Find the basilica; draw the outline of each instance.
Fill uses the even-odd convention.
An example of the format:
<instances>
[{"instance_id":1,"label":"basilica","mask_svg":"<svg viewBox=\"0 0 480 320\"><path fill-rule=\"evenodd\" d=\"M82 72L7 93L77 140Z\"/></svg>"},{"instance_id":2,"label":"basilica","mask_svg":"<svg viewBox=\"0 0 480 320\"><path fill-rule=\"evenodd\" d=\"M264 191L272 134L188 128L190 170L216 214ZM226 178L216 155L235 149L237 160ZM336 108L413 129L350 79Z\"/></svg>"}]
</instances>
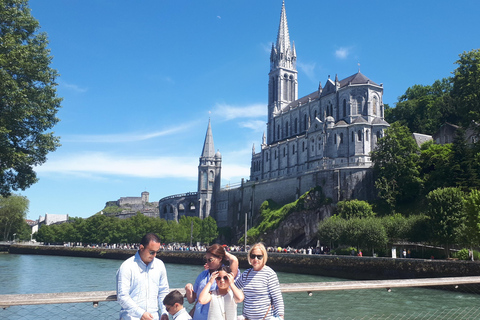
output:
<instances>
[{"instance_id":1,"label":"basilica","mask_svg":"<svg viewBox=\"0 0 480 320\"><path fill-rule=\"evenodd\" d=\"M262 138L261 148L256 152L253 145L249 180L243 180L239 185L226 188L220 188L222 158L220 152L215 152L211 125L209 121L203 149L198 168L198 191L166 197L159 201L160 217L177 220L182 215L193 215L203 218L213 216L220 227L227 226L239 229L246 217L250 223L255 220L260 205L268 198L281 204L293 201L312 188L320 186L325 194L335 202L348 199L371 200L374 196L370 152L375 148L377 140L382 137L389 124L384 121L383 85L374 82L360 72L340 80L329 76L323 87L321 83L315 91L303 97L298 97L298 73L296 68L297 52L290 40L285 7L283 2L276 42L272 44L270 59L270 71L268 75L268 122Z\"/></svg>"},{"instance_id":2,"label":"basilica","mask_svg":"<svg viewBox=\"0 0 480 320\"><path fill-rule=\"evenodd\" d=\"M297 57L295 47L290 41L285 8L283 3L276 43L272 45L270 57L270 71L268 77L268 115L267 134L263 136L260 153L253 152L250 179L258 181L319 169L329 169L352 166L370 166L370 153L388 125L383 119L384 107L382 102L383 86L377 84L359 72L341 80L328 78L324 86L320 84L317 90L306 96L298 98L298 85L296 63Z\"/></svg>"}]
</instances>

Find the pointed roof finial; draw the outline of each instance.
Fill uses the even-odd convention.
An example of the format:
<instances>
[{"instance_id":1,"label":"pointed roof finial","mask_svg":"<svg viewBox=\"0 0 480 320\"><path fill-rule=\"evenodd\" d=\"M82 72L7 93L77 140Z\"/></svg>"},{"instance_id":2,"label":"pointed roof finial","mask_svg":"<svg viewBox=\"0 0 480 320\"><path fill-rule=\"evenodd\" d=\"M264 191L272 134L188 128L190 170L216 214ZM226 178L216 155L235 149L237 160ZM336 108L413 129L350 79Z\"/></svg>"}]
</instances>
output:
<instances>
[{"instance_id":1,"label":"pointed roof finial","mask_svg":"<svg viewBox=\"0 0 480 320\"><path fill-rule=\"evenodd\" d=\"M214 157L215 153L213 138L211 127L211 122L209 117L209 119L208 126L206 134L203 148L202 153L202 157Z\"/></svg>"},{"instance_id":2,"label":"pointed roof finial","mask_svg":"<svg viewBox=\"0 0 480 320\"><path fill-rule=\"evenodd\" d=\"M291 45L289 35L287 20L285 8L285 1L283 1L282 5L280 23L278 32L277 37L277 41L276 46L278 51L282 53L286 53L289 50L291 50Z\"/></svg>"}]
</instances>

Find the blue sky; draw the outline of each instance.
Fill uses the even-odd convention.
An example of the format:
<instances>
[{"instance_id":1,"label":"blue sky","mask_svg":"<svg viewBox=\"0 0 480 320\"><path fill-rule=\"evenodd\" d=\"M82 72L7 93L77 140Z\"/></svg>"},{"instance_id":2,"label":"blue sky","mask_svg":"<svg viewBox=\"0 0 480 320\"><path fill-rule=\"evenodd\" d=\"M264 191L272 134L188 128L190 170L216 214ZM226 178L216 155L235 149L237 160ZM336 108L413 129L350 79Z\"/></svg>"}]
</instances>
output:
<instances>
[{"instance_id":1,"label":"blue sky","mask_svg":"<svg viewBox=\"0 0 480 320\"><path fill-rule=\"evenodd\" d=\"M49 37L53 68L59 70L58 95L64 98L58 117L62 120L52 129L61 139L62 146L48 156L47 162L36 170L41 181L21 193L30 199L29 219L36 219L45 213L60 214L86 218L103 209L105 202L128 196L138 196L146 189L152 202L169 195L197 190L197 166L210 117L215 147L223 154L222 184L235 183L248 176L253 143L259 151L266 120L266 103L270 48L276 40L282 0L202 0L155 1L99 0L30 0L32 13ZM384 103L394 106L398 97L414 84L428 85L451 74L460 53L480 47L480 1L353 1L286 0L286 9L291 41L296 42L299 98L316 90L320 80L324 85L329 76L343 79L357 72L360 64L361 72L375 82L384 84Z\"/></svg>"}]
</instances>

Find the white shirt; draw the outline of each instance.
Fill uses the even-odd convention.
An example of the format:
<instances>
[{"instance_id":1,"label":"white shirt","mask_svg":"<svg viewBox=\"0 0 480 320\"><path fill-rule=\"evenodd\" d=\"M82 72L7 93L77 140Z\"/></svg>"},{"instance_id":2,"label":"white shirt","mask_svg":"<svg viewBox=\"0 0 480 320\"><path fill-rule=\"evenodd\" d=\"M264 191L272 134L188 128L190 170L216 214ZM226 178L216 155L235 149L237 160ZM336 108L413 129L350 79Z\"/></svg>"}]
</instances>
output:
<instances>
[{"instance_id":1,"label":"white shirt","mask_svg":"<svg viewBox=\"0 0 480 320\"><path fill-rule=\"evenodd\" d=\"M182 308L182 309L178 311L178 312L173 315L173 320L190 320L192 319L188 312L184 309L186 308Z\"/></svg>"},{"instance_id":2,"label":"white shirt","mask_svg":"<svg viewBox=\"0 0 480 320\"><path fill-rule=\"evenodd\" d=\"M160 304L162 314L167 312L162 302L164 298L169 292L169 288L166 270L163 262L159 259L155 258L152 262L147 265L142 261L138 251L135 255L123 262L117 272L117 301L121 304L120 319L131 320L140 319L146 311L152 314L155 319L159 319L159 306Z\"/></svg>"},{"instance_id":3,"label":"white shirt","mask_svg":"<svg viewBox=\"0 0 480 320\"><path fill-rule=\"evenodd\" d=\"M237 320L237 305L234 299L233 291L230 290L224 295L219 294L218 289L211 292L211 298L210 305L208 315L208 320L220 320L218 319L227 320Z\"/></svg>"}]
</instances>

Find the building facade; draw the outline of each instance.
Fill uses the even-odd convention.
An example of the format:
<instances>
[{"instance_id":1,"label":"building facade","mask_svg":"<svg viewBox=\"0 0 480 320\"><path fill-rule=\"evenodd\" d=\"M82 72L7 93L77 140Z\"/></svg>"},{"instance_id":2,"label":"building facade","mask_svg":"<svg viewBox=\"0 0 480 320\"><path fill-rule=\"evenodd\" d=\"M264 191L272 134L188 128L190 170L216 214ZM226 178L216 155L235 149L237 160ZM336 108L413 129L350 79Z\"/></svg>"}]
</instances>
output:
<instances>
[{"instance_id":1,"label":"building facade","mask_svg":"<svg viewBox=\"0 0 480 320\"><path fill-rule=\"evenodd\" d=\"M359 71L355 74L342 80L328 78L323 88L320 84L318 90L304 97L297 98L298 88L295 45L290 43L285 7L283 3L276 45L272 44L270 59L270 67L268 91L268 113L267 134L263 136L260 153L253 150L250 179L257 181L319 169L329 169L361 165L370 166L371 162L369 154L375 147L377 140L384 135L384 131L389 125L384 120L383 85L379 85L369 79Z\"/></svg>"},{"instance_id":2,"label":"building facade","mask_svg":"<svg viewBox=\"0 0 480 320\"><path fill-rule=\"evenodd\" d=\"M276 42L271 49L268 79L268 121L259 152L253 146L249 181L243 180L238 186L221 189L221 154L215 152L210 120L198 169L198 192L189 194L189 200L183 195L168 196L159 201L160 217L173 217L178 220L181 205L186 201L190 203L196 196L195 213L201 219L212 215L220 227L226 226L233 227L235 233L241 233L246 216L249 228L257 217L260 205L268 198L281 204L296 200L302 194L317 186L321 186L324 193L335 202L352 198L370 200L374 195L370 153L375 147L378 139L382 137L389 124L384 121L383 86L374 82L360 72L341 80L328 78L325 85L306 96L298 98L298 82L296 64L297 55L295 47L290 41L285 6L283 2Z\"/></svg>"}]
</instances>

